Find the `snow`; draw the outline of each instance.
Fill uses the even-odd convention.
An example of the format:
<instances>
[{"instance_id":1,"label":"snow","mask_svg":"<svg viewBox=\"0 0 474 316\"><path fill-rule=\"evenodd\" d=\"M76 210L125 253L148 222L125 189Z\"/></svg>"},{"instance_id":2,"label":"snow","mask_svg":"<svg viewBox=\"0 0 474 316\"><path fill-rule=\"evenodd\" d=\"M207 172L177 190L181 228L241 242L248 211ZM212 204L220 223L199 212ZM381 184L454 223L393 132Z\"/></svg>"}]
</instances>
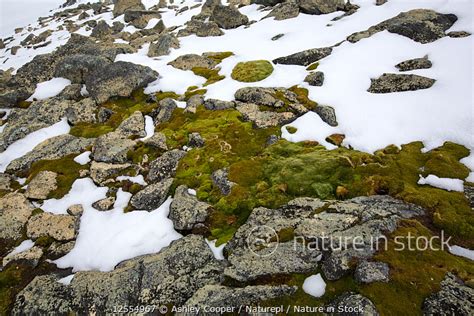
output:
<instances>
[{"instance_id":1,"label":"snow","mask_svg":"<svg viewBox=\"0 0 474 316\"><path fill-rule=\"evenodd\" d=\"M117 181L121 181L128 180L128 181L142 185L147 185L147 184L144 179L143 175L139 175L134 177L128 176L120 176L116 178Z\"/></svg>"},{"instance_id":2,"label":"snow","mask_svg":"<svg viewBox=\"0 0 474 316\"><path fill-rule=\"evenodd\" d=\"M70 127L67 122L67 121L64 117L61 121L51 126L41 129L29 134L25 137L15 142L8 147L4 152L0 153L0 172L4 172L11 161L20 157L26 154L32 150L39 144L48 139L60 135L69 133Z\"/></svg>"},{"instance_id":3,"label":"snow","mask_svg":"<svg viewBox=\"0 0 474 316\"><path fill-rule=\"evenodd\" d=\"M8 255L9 256L17 254L25 251L30 249L34 246L34 242L31 240L24 240L21 244L14 248Z\"/></svg>"},{"instance_id":4,"label":"snow","mask_svg":"<svg viewBox=\"0 0 474 316\"><path fill-rule=\"evenodd\" d=\"M81 218L80 230L74 247L67 255L55 261L59 268L65 268L72 267L74 272L88 270L111 271L119 262L138 256L157 252L182 236L174 230L172 221L167 218L172 199L168 198L160 207L153 211L135 211L127 213L122 212L129 202L131 194L120 189L117 194L117 198L113 210L105 212L98 211L88 205L84 205L84 212ZM94 194L91 190L88 194Z\"/></svg>"},{"instance_id":5,"label":"snow","mask_svg":"<svg viewBox=\"0 0 474 316\"><path fill-rule=\"evenodd\" d=\"M197 193L196 190L192 189L189 189L187 190L190 195L196 196Z\"/></svg>"},{"instance_id":6,"label":"snow","mask_svg":"<svg viewBox=\"0 0 474 316\"><path fill-rule=\"evenodd\" d=\"M472 250L458 246L454 245L449 247L449 252L454 255L463 257L467 258L471 260L474 260L474 250Z\"/></svg>"},{"instance_id":7,"label":"snow","mask_svg":"<svg viewBox=\"0 0 474 316\"><path fill-rule=\"evenodd\" d=\"M315 297L319 297L323 296L325 292L326 284L322 277L321 278L321 274L316 274L318 275L313 275L305 279L305 280L302 286L304 292L310 295Z\"/></svg>"},{"instance_id":8,"label":"snow","mask_svg":"<svg viewBox=\"0 0 474 316\"><path fill-rule=\"evenodd\" d=\"M140 139L142 141L143 141L150 138L154 135L155 127L152 117L151 117L147 115L145 117L145 128L146 136Z\"/></svg>"},{"instance_id":9,"label":"snow","mask_svg":"<svg viewBox=\"0 0 474 316\"><path fill-rule=\"evenodd\" d=\"M463 181L459 179L443 178L439 178L438 176L434 175L428 175L425 179L424 177L420 175L420 179L418 180L418 184L423 185L428 185L449 191L454 191L463 192L464 190Z\"/></svg>"},{"instance_id":10,"label":"snow","mask_svg":"<svg viewBox=\"0 0 474 316\"><path fill-rule=\"evenodd\" d=\"M90 178L83 178L75 181L72 186L70 192L60 199L53 199L45 200L41 207L44 211L56 214L67 214L67 209L71 206L77 204L81 204L85 208L90 207L93 203L106 197L108 189L107 187L97 187L94 183Z\"/></svg>"},{"instance_id":11,"label":"snow","mask_svg":"<svg viewBox=\"0 0 474 316\"><path fill-rule=\"evenodd\" d=\"M91 161L90 157L91 151L87 151L79 155L74 158L74 161L82 165L86 165L87 164Z\"/></svg>"},{"instance_id":12,"label":"snow","mask_svg":"<svg viewBox=\"0 0 474 316\"><path fill-rule=\"evenodd\" d=\"M63 78L54 78L44 82L38 83L35 92L26 101L43 100L57 95L64 90L64 88L71 84L70 80Z\"/></svg>"},{"instance_id":13,"label":"snow","mask_svg":"<svg viewBox=\"0 0 474 316\"><path fill-rule=\"evenodd\" d=\"M74 274L72 274L70 275L65 277L58 280L57 282L58 282L65 285L69 285L74 277Z\"/></svg>"},{"instance_id":14,"label":"snow","mask_svg":"<svg viewBox=\"0 0 474 316\"><path fill-rule=\"evenodd\" d=\"M225 243L219 246L216 246L216 240L209 241L208 239L205 239L206 242L210 248L214 256L217 260L224 260L223 250L226 244Z\"/></svg>"}]
</instances>

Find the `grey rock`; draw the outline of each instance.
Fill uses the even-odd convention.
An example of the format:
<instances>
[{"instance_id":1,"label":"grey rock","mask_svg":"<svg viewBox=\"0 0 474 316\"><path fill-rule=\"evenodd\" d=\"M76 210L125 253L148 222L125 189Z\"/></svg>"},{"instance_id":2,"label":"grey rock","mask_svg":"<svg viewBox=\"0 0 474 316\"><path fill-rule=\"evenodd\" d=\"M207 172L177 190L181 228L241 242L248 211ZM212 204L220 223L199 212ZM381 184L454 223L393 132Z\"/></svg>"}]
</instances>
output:
<instances>
[{"instance_id":1,"label":"grey rock","mask_svg":"<svg viewBox=\"0 0 474 316\"><path fill-rule=\"evenodd\" d=\"M87 77L96 69L102 69L106 65L111 64L111 61L108 59L99 55L75 54L73 55L67 56L60 60L57 64L55 68L55 76L65 78L71 80L72 83L82 84L85 83Z\"/></svg>"},{"instance_id":2,"label":"grey rock","mask_svg":"<svg viewBox=\"0 0 474 316\"><path fill-rule=\"evenodd\" d=\"M303 13L316 15L332 13L333 12L344 9L345 5L345 0L298 0L298 2L300 9Z\"/></svg>"},{"instance_id":3,"label":"grey rock","mask_svg":"<svg viewBox=\"0 0 474 316\"><path fill-rule=\"evenodd\" d=\"M324 82L324 73L320 71L316 71L309 74L305 77L304 81L308 83L309 85L314 86L322 86Z\"/></svg>"},{"instance_id":4,"label":"grey rock","mask_svg":"<svg viewBox=\"0 0 474 316\"><path fill-rule=\"evenodd\" d=\"M113 31L109 24L103 20L97 22L97 24L92 30L91 36L99 39L103 39L107 37L112 35Z\"/></svg>"},{"instance_id":5,"label":"grey rock","mask_svg":"<svg viewBox=\"0 0 474 316\"><path fill-rule=\"evenodd\" d=\"M105 185L108 179L115 178L121 174L125 170L132 167L132 165L127 163L125 164L113 164L101 162L92 161L90 169L90 175L92 179L96 184L101 185Z\"/></svg>"},{"instance_id":6,"label":"grey rock","mask_svg":"<svg viewBox=\"0 0 474 316\"><path fill-rule=\"evenodd\" d=\"M51 191L57 190L57 173L50 171L41 171L31 180L25 192L25 197L32 199L46 199Z\"/></svg>"},{"instance_id":7,"label":"grey rock","mask_svg":"<svg viewBox=\"0 0 474 316\"><path fill-rule=\"evenodd\" d=\"M75 241L63 242L59 242L55 241L49 246L48 251L48 256L53 258L51 259L54 259L59 258L65 255L71 251L74 247L75 245Z\"/></svg>"},{"instance_id":8,"label":"grey rock","mask_svg":"<svg viewBox=\"0 0 474 316\"><path fill-rule=\"evenodd\" d=\"M389 268L388 264L381 262L376 262L362 261L357 265L354 276L357 281L361 283L384 282L389 282Z\"/></svg>"},{"instance_id":9,"label":"grey rock","mask_svg":"<svg viewBox=\"0 0 474 316\"><path fill-rule=\"evenodd\" d=\"M124 137L136 136L139 137L146 137L145 124L145 120L143 114L139 111L135 111L131 116L126 119L119 125L115 131L117 133Z\"/></svg>"},{"instance_id":10,"label":"grey rock","mask_svg":"<svg viewBox=\"0 0 474 316\"><path fill-rule=\"evenodd\" d=\"M171 48L178 49L180 46L179 41L176 37L176 36L170 33L162 33L164 34L160 34L156 41L156 42L151 43L149 48L148 55L150 57L155 57L167 55L171 52Z\"/></svg>"},{"instance_id":11,"label":"grey rock","mask_svg":"<svg viewBox=\"0 0 474 316\"><path fill-rule=\"evenodd\" d=\"M363 316L378 316L379 314L374 304L367 298L359 294L351 292L347 292L349 293L345 293L338 297L326 306L326 309L330 308L335 311L342 310L349 310L356 311L354 310L360 311L355 313L355 314Z\"/></svg>"},{"instance_id":12,"label":"grey rock","mask_svg":"<svg viewBox=\"0 0 474 316\"><path fill-rule=\"evenodd\" d=\"M143 189L134 195L131 200L131 204L134 208L142 210L154 210L161 206L165 201L168 197L169 191L173 182L173 178L169 178L157 183L151 184L147 186Z\"/></svg>"},{"instance_id":13,"label":"grey rock","mask_svg":"<svg viewBox=\"0 0 474 316\"><path fill-rule=\"evenodd\" d=\"M26 224L34 209L33 205L29 202L23 194L14 192L6 195L0 199L0 238L10 240L16 240L22 237L22 230L25 224Z\"/></svg>"},{"instance_id":14,"label":"grey rock","mask_svg":"<svg viewBox=\"0 0 474 316\"><path fill-rule=\"evenodd\" d=\"M79 101L83 97L81 93L82 85L80 84L72 84L67 86L66 86L62 92L58 95L58 98L61 99Z\"/></svg>"},{"instance_id":15,"label":"grey rock","mask_svg":"<svg viewBox=\"0 0 474 316\"><path fill-rule=\"evenodd\" d=\"M157 19L161 18L161 14L157 11L145 10L132 10L128 9L130 10L125 11L124 18L125 23L129 23L135 27L141 29L145 28L148 24L148 22L152 19Z\"/></svg>"},{"instance_id":16,"label":"grey rock","mask_svg":"<svg viewBox=\"0 0 474 316\"><path fill-rule=\"evenodd\" d=\"M273 41L274 41L278 40L284 36L286 35L284 34L278 34L274 36L270 39Z\"/></svg>"},{"instance_id":17,"label":"grey rock","mask_svg":"<svg viewBox=\"0 0 474 316\"><path fill-rule=\"evenodd\" d=\"M447 273L444 279L441 283L441 290L431 295L424 300L422 309L424 315L470 315L474 309L474 289L464 284L461 280L451 273Z\"/></svg>"},{"instance_id":18,"label":"grey rock","mask_svg":"<svg viewBox=\"0 0 474 316\"><path fill-rule=\"evenodd\" d=\"M331 106L318 105L314 110L320 117L324 122L331 126L337 126L338 124L334 108L330 107Z\"/></svg>"},{"instance_id":19,"label":"grey rock","mask_svg":"<svg viewBox=\"0 0 474 316\"><path fill-rule=\"evenodd\" d=\"M176 188L174 198L170 206L170 212L169 217L173 222L175 229L180 231L187 230L191 230L199 224L203 224L206 220L210 211L211 207L209 204L200 201L193 195L189 194L187 186L182 185Z\"/></svg>"},{"instance_id":20,"label":"grey rock","mask_svg":"<svg viewBox=\"0 0 474 316\"><path fill-rule=\"evenodd\" d=\"M216 64L216 61L210 58L205 57L195 54L188 54L180 56L168 64L178 69L183 70L193 70L191 69L197 67L208 68L214 68Z\"/></svg>"},{"instance_id":21,"label":"grey rock","mask_svg":"<svg viewBox=\"0 0 474 316\"><path fill-rule=\"evenodd\" d=\"M120 15L125 13L128 10L145 10L145 8L141 1L142 0L116 0L114 4L113 14L115 18L116 17Z\"/></svg>"},{"instance_id":22,"label":"grey rock","mask_svg":"<svg viewBox=\"0 0 474 316\"><path fill-rule=\"evenodd\" d=\"M65 110L65 115L67 118L69 123L73 125L80 123L96 123L97 119L96 118L97 107L95 101L90 98L85 98L78 102L75 102L69 107Z\"/></svg>"},{"instance_id":23,"label":"grey rock","mask_svg":"<svg viewBox=\"0 0 474 316\"><path fill-rule=\"evenodd\" d=\"M296 96L294 93L283 88L272 88L250 87L245 87L237 90L234 95L235 99L242 102L247 103L253 103L253 104L269 106L276 108L282 108L285 104L281 99L276 96L277 92L282 94L291 101L296 101Z\"/></svg>"},{"instance_id":24,"label":"grey rock","mask_svg":"<svg viewBox=\"0 0 474 316\"><path fill-rule=\"evenodd\" d=\"M11 186L12 182L14 179L11 175L3 173L0 173L0 190L7 191L11 190Z\"/></svg>"},{"instance_id":25,"label":"grey rock","mask_svg":"<svg viewBox=\"0 0 474 316\"><path fill-rule=\"evenodd\" d=\"M276 135L270 135L267 140L266 145L269 146L270 146L278 142L280 138Z\"/></svg>"},{"instance_id":26,"label":"grey rock","mask_svg":"<svg viewBox=\"0 0 474 316\"><path fill-rule=\"evenodd\" d=\"M14 262L21 261L33 267L35 267L38 265L39 261L43 254L43 252L42 248L37 246L33 246L33 247L27 250L14 254L11 253L4 257L3 260L3 267L7 266L7 264Z\"/></svg>"},{"instance_id":27,"label":"grey rock","mask_svg":"<svg viewBox=\"0 0 474 316\"><path fill-rule=\"evenodd\" d=\"M152 136L144 141L145 144L155 147L161 150L167 151L168 149L168 147L166 141L166 135L160 132L155 132Z\"/></svg>"},{"instance_id":28,"label":"grey rock","mask_svg":"<svg viewBox=\"0 0 474 316\"><path fill-rule=\"evenodd\" d=\"M112 30L113 34L115 34L119 33L123 30L125 26L122 22L116 21L114 22L113 22L112 26Z\"/></svg>"},{"instance_id":29,"label":"grey rock","mask_svg":"<svg viewBox=\"0 0 474 316\"><path fill-rule=\"evenodd\" d=\"M214 8L210 20L216 22L218 26L224 29L233 29L243 25L245 25L249 22L248 17L239 12L235 7L219 5Z\"/></svg>"},{"instance_id":30,"label":"grey rock","mask_svg":"<svg viewBox=\"0 0 474 316\"><path fill-rule=\"evenodd\" d=\"M220 169L215 171L214 171L211 176L214 185L218 187L223 195L229 195L233 186L236 184L228 180L228 169Z\"/></svg>"},{"instance_id":31,"label":"grey rock","mask_svg":"<svg viewBox=\"0 0 474 316\"><path fill-rule=\"evenodd\" d=\"M316 48L307 50L293 54L273 60L273 63L278 64L283 64L296 65L307 66L315 62L328 56L332 53L332 47L326 47L324 48Z\"/></svg>"},{"instance_id":32,"label":"grey rock","mask_svg":"<svg viewBox=\"0 0 474 316\"><path fill-rule=\"evenodd\" d=\"M178 37L188 36L194 34L199 37L221 36L225 33L220 29L217 23L211 21L209 22L205 22L197 20L192 20L186 23L186 29L181 29L178 33Z\"/></svg>"},{"instance_id":33,"label":"grey rock","mask_svg":"<svg viewBox=\"0 0 474 316\"><path fill-rule=\"evenodd\" d=\"M373 93L387 93L409 91L415 91L421 89L428 89L434 84L436 80L429 78L417 75L407 74L391 74L385 73L380 77L376 79L371 79L371 85L367 91Z\"/></svg>"},{"instance_id":34,"label":"grey rock","mask_svg":"<svg viewBox=\"0 0 474 316\"><path fill-rule=\"evenodd\" d=\"M198 133L192 133L188 135L188 146L191 147L203 147L205 144L205 142L201 135Z\"/></svg>"},{"instance_id":35,"label":"grey rock","mask_svg":"<svg viewBox=\"0 0 474 316\"><path fill-rule=\"evenodd\" d=\"M274 17L275 20L284 20L293 18L298 16L300 11L299 8L298 4L294 2L285 2L283 3L277 4L272 10L265 18Z\"/></svg>"},{"instance_id":36,"label":"grey rock","mask_svg":"<svg viewBox=\"0 0 474 316\"><path fill-rule=\"evenodd\" d=\"M68 207L67 212L69 215L79 217L83 214L84 210L82 204L75 204Z\"/></svg>"},{"instance_id":37,"label":"grey rock","mask_svg":"<svg viewBox=\"0 0 474 316\"><path fill-rule=\"evenodd\" d=\"M127 161L127 153L135 147L136 141L126 138L122 135L115 132L111 132L101 136L96 139L92 149L92 156L94 161L101 162L113 163L122 164Z\"/></svg>"},{"instance_id":38,"label":"grey rock","mask_svg":"<svg viewBox=\"0 0 474 316\"><path fill-rule=\"evenodd\" d=\"M100 314L112 314L117 306L132 306L137 303L144 306L183 305L198 289L221 282L222 263L215 259L204 238L194 235L189 235L173 242L158 253L139 257L120 263L113 271L107 272L86 271L76 273L70 285L66 286L58 282L56 277L49 275L37 277L17 295L13 311L13 315L24 314L46 314L53 310L58 313L67 314L73 312L83 314L89 314L93 312Z\"/></svg>"},{"instance_id":39,"label":"grey rock","mask_svg":"<svg viewBox=\"0 0 474 316\"><path fill-rule=\"evenodd\" d=\"M224 306L228 307L232 307L236 310L238 310L240 306L247 306L252 304L256 304L263 301L277 298L283 296L288 296L294 294L297 288L285 285L280 285L272 286L266 285L248 286L241 288L233 288L220 285L207 285L200 289L186 302L185 306L192 306L200 308L202 310L214 307L220 307ZM209 313L210 316L213 313Z\"/></svg>"},{"instance_id":40,"label":"grey rock","mask_svg":"<svg viewBox=\"0 0 474 316\"><path fill-rule=\"evenodd\" d=\"M7 172L12 173L25 170L29 168L33 162L41 160L51 160L58 159L71 154L79 154L85 151L86 148L93 144L94 139L80 138L67 134L51 138L39 144L31 151L25 155L12 161L7 167Z\"/></svg>"},{"instance_id":41,"label":"grey rock","mask_svg":"<svg viewBox=\"0 0 474 316\"><path fill-rule=\"evenodd\" d=\"M33 216L28 220L27 227L27 235L29 238L36 239L43 236L51 237L58 241L66 241L74 239L77 234L79 225L77 217L69 215L57 215L45 212Z\"/></svg>"},{"instance_id":42,"label":"grey rock","mask_svg":"<svg viewBox=\"0 0 474 316\"><path fill-rule=\"evenodd\" d=\"M452 31L446 34L446 35L452 38L461 38L471 36L472 34L468 32L464 31Z\"/></svg>"},{"instance_id":43,"label":"grey rock","mask_svg":"<svg viewBox=\"0 0 474 316\"><path fill-rule=\"evenodd\" d=\"M400 63L395 66L395 67L399 69L399 71L409 71L419 69L428 69L432 67L432 62L429 60L427 56L426 57L407 60Z\"/></svg>"},{"instance_id":44,"label":"grey rock","mask_svg":"<svg viewBox=\"0 0 474 316\"><path fill-rule=\"evenodd\" d=\"M403 12L392 18L384 21L364 31L358 32L351 35L346 39L352 43L371 36L376 33L386 30L389 32L401 35L423 44L432 42L446 36L445 31L449 29L457 20L456 14L441 14L432 10L422 9L415 9L407 12Z\"/></svg>"},{"instance_id":45,"label":"grey rock","mask_svg":"<svg viewBox=\"0 0 474 316\"><path fill-rule=\"evenodd\" d=\"M231 101L224 101L216 99L206 99L204 102L204 107L208 110L225 110L235 108L235 103Z\"/></svg>"},{"instance_id":46,"label":"grey rock","mask_svg":"<svg viewBox=\"0 0 474 316\"><path fill-rule=\"evenodd\" d=\"M242 115L245 121L251 121L258 128L265 128L287 124L295 120L297 116L291 112L284 112L262 111L260 110L257 104L248 103L239 104L236 108Z\"/></svg>"},{"instance_id":47,"label":"grey rock","mask_svg":"<svg viewBox=\"0 0 474 316\"><path fill-rule=\"evenodd\" d=\"M178 149L175 149L170 151L166 152L161 156L151 162L149 172L147 176L147 181L154 182L161 181L168 178L174 177L180 160L185 156L186 152Z\"/></svg>"},{"instance_id":48,"label":"grey rock","mask_svg":"<svg viewBox=\"0 0 474 316\"><path fill-rule=\"evenodd\" d=\"M107 121L113 114L114 112L111 110L106 108L100 107L102 108L99 108L97 116L98 117L98 121L99 123L103 123Z\"/></svg>"},{"instance_id":49,"label":"grey rock","mask_svg":"<svg viewBox=\"0 0 474 316\"><path fill-rule=\"evenodd\" d=\"M202 95L197 94L192 96L186 101L186 107L184 111L188 113L196 113L197 109L197 107L203 104L204 103L204 99Z\"/></svg>"},{"instance_id":50,"label":"grey rock","mask_svg":"<svg viewBox=\"0 0 474 316\"><path fill-rule=\"evenodd\" d=\"M168 122L171 118L174 111L177 107L176 101L170 98L165 98L159 102L159 106L149 115L153 118L155 125L162 123Z\"/></svg>"},{"instance_id":51,"label":"grey rock","mask_svg":"<svg viewBox=\"0 0 474 316\"><path fill-rule=\"evenodd\" d=\"M93 207L96 209L100 211L107 211L112 209L116 200L115 197L108 197L103 199L102 199L93 203L92 206Z\"/></svg>"},{"instance_id":52,"label":"grey rock","mask_svg":"<svg viewBox=\"0 0 474 316\"><path fill-rule=\"evenodd\" d=\"M95 70L87 77L85 81L89 94L95 99L97 103L102 103L113 97L129 97L134 90L145 87L149 83L157 79L159 74L151 69L151 68L127 62L118 61Z\"/></svg>"}]
</instances>

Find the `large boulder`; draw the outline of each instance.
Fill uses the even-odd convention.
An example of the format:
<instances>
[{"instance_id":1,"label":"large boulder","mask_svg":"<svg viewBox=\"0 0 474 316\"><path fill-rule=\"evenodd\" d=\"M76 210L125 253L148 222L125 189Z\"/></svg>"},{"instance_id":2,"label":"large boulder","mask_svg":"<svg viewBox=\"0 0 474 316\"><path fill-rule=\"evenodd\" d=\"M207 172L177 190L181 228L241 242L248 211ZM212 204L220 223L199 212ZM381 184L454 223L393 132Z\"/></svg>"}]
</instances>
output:
<instances>
[{"instance_id":1,"label":"large boulder","mask_svg":"<svg viewBox=\"0 0 474 316\"><path fill-rule=\"evenodd\" d=\"M432 10L424 9L415 9L407 12L403 12L392 18L384 21L364 31L358 32L351 35L346 39L351 42L356 42L360 40L371 36L376 33L386 30L389 32L401 35L423 44L432 42L447 35L444 33L458 20L455 14L444 14L438 13Z\"/></svg>"},{"instance_id":2,"label":"large boulder","mask_svg":"<svg viewBox=\"0 0 474 316\"><path fill-rule=\"evenodd\" d=\"M133 149L137 141L132 140L121 134L116 132L110 132L97 138L94 143L92 150L93 161L120 164L124 164L127 160L127 153Z\"/></svg>"},{"instance_id":3,"label":"large boulder","mask_svg":"<svg viewBox=\"0 0 474 316\"><path fill-rule=\"evenodd\" d=\"M151 57L155 57L167 55L170 53L171 49L172 48L176 49L180 47L179 41L174 34L165 32L165 33L159 35L159 36L156 41L151 43L148 52L148 56Z\"/></svg>"},{"instance_id":4,"label":"large boulder","mask_svg":"<svg viewBox=\"0 0 474 316\"><path fill-rule=\"evenodd\" d=\"M273 60L273 63L278 64L283 64L296 65L307 66L319 60L328 56L332 53L332 47L325 47L323 48L318 48L310 49L283 57L278 58Z\"/></svg>"},{"instance_id":5,"label":"large boulder","mask_svg":"<svg viewBox=\"0 0 474 316\"><path fill-rule=\"evenodd\" d=\"M238 10L235 7L219 5L214 8L210 20L216 22L218 26L224 29L233 29L243 25L246 25L250 20Z\"/></svg>"},{"instance_id":6,"label":"large boulder","mask_svg":"<svg viewBox=\"0 0 474 316\"><path fill-rule=\"evenodd\" d=\"M22 230L25 224L26 224L34 209L33 205L29 202L23 194L14 192L16 193L9 193L0 199L0 239L15 240L22 237Z\"/></svg>"},{"instance_id":7,"label":"large boulder","mask_svg":"<svg viewBox=\"0 0 474 316\"><path fill-rule=\"evenodd\" d=\"M150 184L140 191L133 196L130 202L133 207L137 209L150 211L158 208L164 203L168 196L173 180L171 177L158 183Z\"/></svg>"},{"instance_id":8,"label":"large boulder","mask_svg":"<svg viewBox=\"0 0 474 316\"><path fill-rule=\"evenodd\" d=\"M113 12L114 17L116 17L120 15L125 13L128 10L145 10L145 8L141 1L142 0L116 0L114 5Z\"/></svg>"},{"instance_id":9,"label":"large boulder","mask_svg":"<svg viewBox=\"0 0 474 316\"><path fill-rule=\"evenodd\" d=\"M214 68L217 64L215 60L200 55L194 54L186 54L179 57L169 63L169 65L181 70L191 70L196 67L205 68Z\"/></svg>"},{"instance_id":10,"label":"large boulder","mask_svg":"<svg viewBox=\"0 0 474 316\"><path fill-rule=\"evenodd\" d=\"M128 23L129 23L137 28L142 29L146 27L151 19L157 19L161 18L161 14L157 11L137 10L127 10L126 12L125 10L124 21Z\"/></svg>"},{"instance_id":11,"label":"large boulder","mask_svg":"<svg viewBox=\"0 0 474 316\"><path fill-rule=\"evenodd\" d=\"M158 77L158 73L146 66L143 66L127 62L118 61L95 70L86 78L85 82L89 94L95 99L97 103L102 103L113 97L129 97L133 91L140 88L144 88L150 82L155 81Z\"/></svg>"},{"instance_id":12,"label":"large boulder","mask_svg":"<svg viewBox=\"0 0 474 316\"><path fill-rule=\"evenodd\" d=\"M99 185L103 185L109 182L115 181L115 178L121 174L125 170L132 167L132 165L127 163L123 164L113 164L101 162L92 161L90 169L90 175L92 179L95 183Z\"/></svg>"},{"instance_id":13,"label":"large boulder","mask_svg":"<svg viewBox=\"0 0 474 316\"><path fill-rule=\"evenodd\" d=\"M387 93L409 91L413 91L421 89L429 89L437 80L417 75L409 74L392 74L386 73L379 77L375 79L371 79L371 84L367 92L376 93Z\"/></svg>"},{"instance_id":14,"label":"large boulder","mask_svg":"<svg viewBox=\"0 0 474 316\"><path fill-rule=\"evenodd\" d=\"M90 73L92 73L94 69L102 68L103 66L112 63L109 59L101 56L81 54L75 54L73 55L67 56L58 62L55 69L55 76L64 78L68 79L73 83L84 84L86 79Z\"/></svg>"}]
</instances>

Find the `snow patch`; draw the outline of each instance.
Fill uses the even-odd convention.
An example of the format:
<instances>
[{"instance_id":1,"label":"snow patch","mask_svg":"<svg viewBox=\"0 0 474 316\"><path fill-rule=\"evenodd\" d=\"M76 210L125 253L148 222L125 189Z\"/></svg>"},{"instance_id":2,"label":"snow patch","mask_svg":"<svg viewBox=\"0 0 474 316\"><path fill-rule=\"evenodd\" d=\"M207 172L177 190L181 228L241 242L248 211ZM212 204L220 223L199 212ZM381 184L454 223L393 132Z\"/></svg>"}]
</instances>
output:
<instances>
[{"instance_id":1,"label":"snow patch","mask_svg":"<svg viewBox=\"0 0 474 316\"><path fill-rule=\"evenodd\" d=\"M216 240L209 241L208 239L205 239L206 242L210 248L214 256L217 260L224 260L223 250L225 246L225 243L219 246L216 246Z\"/></svg>"},{"instance_id":2,"label":"snow patch","mask_svg":"<svg viewBox=\"0 0 474 316\"><path fill-rule=\"evenodd\" d=\"M12 250L8 255L9 256L17 254L25 251L30 249L34 246L34 242L31 240L26 240Z\"/></svg>"},{"instance_id":3,"label":"snow patch","mask_svg":"<svg viewBox=\"0 0 474 316\"><path fill-rule=\"evenodd\" d=\"M310 295L315 297L319 297L323 296L325 292L326 284L322 277L321 278L321 274L316 274L318 275L313 275L305 279L305 280L302 287L304 292Z\"/></svg>"},{"instance_id":4,"label":"snow patch","mask_svg":"<svg viewBox=\"0 0 474 316\"><path fill-rule=\"evenodd\" d=\"M55 96L62 92L64 88L71 84L70 80L63 78L54 78L44 82L38 83L35 92L26 101L43 100Z\"/></svg>"},{"instance_id":5,"label":"snow patch","mask_svg":"<svg viewBox=\"0 0 474 316\"><path fill-rule=\"evenodd\" d=\"M116 178L117 181L121 181L128 180L128 181L142 185L147 185L147 184L144 179L143 175L138 175L134 177L128 176L120 176Z\"/></svg>"},{"instance_id":6,"label":"snow patch","mask_svg":"<svg viewBox=\"0 0 474 316\"><path fill-rule=\"evenodd\" d=\"M454 255L463 257L467 258L471 260L474 260L474 250L472 250L458 246L454 245L456 246L450 246L449 248L449 252Z\"/></svg>"},{"instance_id":7,"label":"snow patch","mask_svg":"<svg viewBox=\"0 0 474 316\"><path fill-rule=\"evenodd\" d=\"M91 161L90 157L91 151L87 151L79 155L74 158L74 161L82 165L86 165L87 164Z\"/></svg>"},{"instance_id":8,"label":"snow patch","mask_svg":"<svg viewBox=\"0 0 474 316\"><path fill-rule=\"evenodd\" d=\"M428 175L425 179L424 177L420 175L420 179L418 180L418 184L423 185L428 185L449 191L454 191L463 192L464 190L463 181L459 179L444 178L440 178L435 175Z\"/></svg>"}]
</instances>

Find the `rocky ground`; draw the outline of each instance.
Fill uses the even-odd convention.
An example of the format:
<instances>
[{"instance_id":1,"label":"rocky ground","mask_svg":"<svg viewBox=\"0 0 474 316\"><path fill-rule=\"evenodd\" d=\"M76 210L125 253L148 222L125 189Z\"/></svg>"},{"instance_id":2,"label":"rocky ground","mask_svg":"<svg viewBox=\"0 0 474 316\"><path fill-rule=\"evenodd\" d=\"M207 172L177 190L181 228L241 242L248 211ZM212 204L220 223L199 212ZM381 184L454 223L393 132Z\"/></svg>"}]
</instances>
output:
<instances>
[{"instance_id":1,"label":"rocky ground","mask_svg":"<svg viewBox=\"0 0 474 316\"><path fill-rule=\"evenodd\" d=\"M242 306L284 306L286 312L298 314L300 308L346 309L363 315L470 315L474 309L474 216L474 188L471 98L472 24L468 0L451 7L436 0L425 6L401 1L280 0L181 1L125 0L88 2L69 0L56 10L0 41L0 294L0 314L104 314L159 311L183 306L201 310L226 307L236 314ZM428 238L450 236L450 249L398 250L397 238L412 236ZM383 239L388 247L378 247Z\"/></svg>"}]
</instances>

